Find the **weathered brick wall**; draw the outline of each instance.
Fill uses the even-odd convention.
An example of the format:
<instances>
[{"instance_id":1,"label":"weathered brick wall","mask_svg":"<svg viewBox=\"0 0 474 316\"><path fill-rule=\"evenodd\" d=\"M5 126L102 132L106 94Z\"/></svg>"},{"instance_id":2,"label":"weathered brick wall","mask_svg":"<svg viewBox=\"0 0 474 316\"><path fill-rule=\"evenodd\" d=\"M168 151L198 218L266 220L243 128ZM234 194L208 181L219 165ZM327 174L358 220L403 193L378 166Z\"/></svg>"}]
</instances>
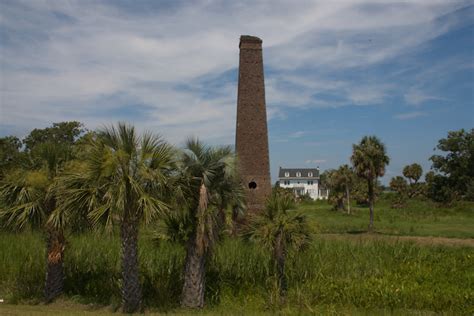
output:
<instances>
[{"instance_id":1,"label":"weathered brick wall","mask_svg":"<svg viewBox=\"0 0 474 316\"><path fill-rule=\"evenodd\" d=\"M271 191L271 185L269 161L268 139L264 79L262 52L262 40L256 37L250 36L241 36L240 41L239 79L238 84L237 116L236 139L236 150L239 161L239 167L242 180L246 188L248 212L254 212L263 209L265 202ZM249 188L249 183L255 182L257 188Z\"/></svg>"}]
</instances>

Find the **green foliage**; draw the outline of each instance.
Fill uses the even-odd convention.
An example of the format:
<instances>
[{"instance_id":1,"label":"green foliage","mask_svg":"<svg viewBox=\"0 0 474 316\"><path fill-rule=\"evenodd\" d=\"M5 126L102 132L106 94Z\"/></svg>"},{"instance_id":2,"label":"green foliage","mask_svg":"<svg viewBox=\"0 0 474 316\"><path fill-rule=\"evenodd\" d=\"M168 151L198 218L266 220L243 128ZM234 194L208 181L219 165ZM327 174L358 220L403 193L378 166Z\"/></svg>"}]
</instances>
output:
<instances>
[{"instance_id":1,"label":"green foliage","mask_svg":"<svg viewBox=\"0 0 474 316\"><path fill-rule=\"evenodd\" d=\"M352 196L353 198L359 206L367 206L369 205L369 201L367 181L365 179L358 177L356 177L354 183L352 187ZM383 188L379 180L374 185L374 192L375 198L377 201L377 197L382 193Z\"/></svg>"},{"instance_id":2,"label":"green foliage","mask_svg":"<svg viewBox=\"0 0 474 316\"><path fill-rule=\"evenodd\" d=\"M197 139L188 139L179 159L177 180L175 190L175 206L179 211L174 214L166 215L165 222L169 239L182 241L196 235L204 251L210 249L216 242L225 219L222 219L228 207L243 208L243 189L237 176L236 159L235 155L230 147L211 147L205 145Z\"/></svg>"},{"instance_id":3,"label":"green foliage","mask_svg":"<svg viewBox=\"0 0 474 316\"><path fill-rule=\"evenodd\" d=\"M432 168L436 171L441 174L432 182L433 186L429 189L431 198L441 201L449 202L453 195L474 201L474 195L471 195L474 184L474 129L468 131L462 130L448 132L447 138L439 140L437 147L438 150L445 152L445 155L433 155L430 159L433 163ZM441 175L446 179L440 179Z\"/></svg>"},{"instance_id":4,"label":"green foliage","mask_svg":"<svg viewBox=\"0 0 474 316\"><path fill-rule=\"evenodd\" d=\"M351 159L356 174L361 177L368 180L374 180L378 177L382 177L385 173L385 168L389 163L390 160L386 153L385 145L375 136L365 136L359 144L354 144Z\"/></svg>"},{"instance_id":5,"label":"green foliage","mask_svg":"<svg viewBox=\"0 0 474 316\"><path fill-rule=\"evenodd\" d=\"M57 189L56 185L57 177L63 168L68 158L67 152L63 146L52 143L45 143L36 145L35 152L36 168L12 170L5 176L0 185L0 198L5 207L0 213L0 218L2 218L8 226L14 226L20 228L31 225L37 228L46 228L47 222L49 218L56 208Z\"/></svg>"},{"instance_id":6,"label":"green foliage","mask_svg":"<svg viewBox=\"0 0 474 316\"><path fill-rule=\"evenodd\" d=\"M350 194L352 193L353 187L356 181L356 176L352 170L348 165L342 165L336 170L329 170L326 174L326 184L329 189L329 202L333 204L335 208L340 210L348 208L345 204L349 203Z\"/></svg>"},{"instance_id":7,"label":"green foliage","mask_svg":"<svg viewBox=\"0 0 474 316\"><path fill-rule=\"evenodd\" d=\"M291 188L285 188L277 186L276 186L272 188L272 192L274 192L280 196L281 196L285 195L287 199L289 199L293 201L295 203L297 203L297 200L295 194Z\"/></svg>"},{"instance_id":8,"label":"green foliage","mask_svg":"<svg viewBox=\"0 0 474 316\"><path fill-rule=\"evenodd\" d=\"M473 248L431 246L420 246L413 243L401 242L326 240L318 238L311 244L306 252L288 256L286 271L289 282L287 304L278 308L298 314L309 314L325 306L345 306L367 310L381 308L414 310L450 314L471 314L474 296L472 268ZM210 261L206 287L208 297L212 297L206 311L222 309L223 313L231 309L241 308L241 314L263 313L275 308L272 304L272 270L268 260L269 250L256 244L229 238L218 244ZM119 305L120 295L117 291L120 274L118 236L88 233L72 238L67 249L65 291L67 296L80 302ZM28 233L19 235L3 233L0 237L0 296L8 302L21 302L25 300L36 300L42 295L40 290L44 273L42 241L40 235ZM182 282L182 271L184 251L181 247L165 242L157 248L148 235L143 234L140 239L140 268L146 305L162 311L172 312L178 305Z\"/></svg>"},{"instance_id":9,"label":"green foliage","mask_svg":"<svg viewBox=\"0 0 474 316\"><path fill-rule=\"evenodd\" d=\"M375 136L365 136L359 144L354 144L351 159L356 174L360 177L367 180L368 198L370 214L369 225L369 231L373 231L375 195L376 197L375 189L377 178L383 176L385 173L385 168L389 163L389 158L386 154L385 145Z\"/></svg>"},{"instance_id":10,"label":"green foliage","mask_svg":"<svg viewBox=\"0 0 474 316\"><path fill-rule=\"evenodd\" d=\"M417 164L418 163L413 163L413 164L405 166L403 170L403 175L410 180L410 184L415 183L417 183L421 176L423 172L421 165Z\"/></svg>"},{"instance_id":11,"label":"green foliage","mask_svg":"<svg viewBox=\"0 0 474 316\"><path fill-rule=\"evenodd\" d=\"M459 198L459 193L456 189L452 184L449 178L445 176L431 172L426 175L426 195L432 200L438 203L449 205L455 201Z\"/></svg>"},{"instance_id":12,"label":"green foliage","mask_svg":"<svg viewBox=\"0 0 474 316\"><path fill-rule=\"evenodd\" d=\"M27 151L29 151L36 147L38 144L49 143L59 144L66 145L72 145L85 131L82 123L75 121L71 121L69 122L65 122L55 123L50 127L42 129L35 129L22 141L25 145Z\"/></svg>"},{"instance_id":13,"label":"green foliage","mask_svg":"<svg viewBox=\"0 0 474 316\"><path fill-rule=\"evenodd\" d=\"M160 213L164 212L169 207L163 200L168 198L171 183L168 181L175 169L174 149L158 136L146 133L141 136L136 135L135 130L132 126L120 123L116 127L106 128L98 132L97 136L89 139L87 154L80 164L76 164L74 169L70 168L66 174L60 179L59 184L61 201L57 212L53 216L52 223L56 225L69 219L71 214L79 211L87 213L90 219L97 224L104 224L110 229L113 223L127 218L132 221L144 220L148 224Z\"/></svg>"},{"instance_id":14,"label":"green foliage","mask_svg":"<svg viewBox=\"0 0 474 316\"><path fill-rule=\"evenodd\" d=\"M287 281L285 269L285 265L288 254L292 251L299 251L305 249L310 244L311 238L311 230L309 225L305 216L292 210L295 206L293 198L286 194L282 194L278 191L273 191L271 196L268 200L265 210L252 218L249 224L245 235L251 240L256 242L266 249L271 249L272 266L275 268L276 286L279 296L284 299L287 293Z\"/></svg>"},{"instance_id":15,"label":"green foliage","mask_svg":"<svg viewBox=\"0 0 474 316\"><path fill-rule=\"evenodd\" d=\"M295 204L293 199L287 195L281 194L277 191L274 191L268 201L264 212L258 214L254 217L249 225L246 235L249 239L260 243L264 248L273 249L279 235L282 234L282 239L285 245L284 249L295 249L300 250L307 246L311 238L311 229L307 224L306 217L295 211Z\"/></svg>"},{"instance_id":16,"label":"green foliage","mask_svg":"<svg viewBox=\"0 0 474 316\"><path fill-rule=\"evenodd\" d=\"M2 179L7 172L12 169L20 166L24 163L25 155L21 151L21 147L22 145L20 139L14 136L8 136L0 138L0 179Z\"/></svg>"},{"instance_id":17,"label":"green foliage","mask_svg":"<svg viewBox=\"0 0 474 316\"><path fill-rule=\"evenodd\" d=\"M400 176L396 176L391 179L390 184L390 188L397 193L396 195L396 199L394 202L393 206L396 207L402 207L406 201L408 194L409 187L406 180L402 177Z\"/></svg>"}]
</instances>

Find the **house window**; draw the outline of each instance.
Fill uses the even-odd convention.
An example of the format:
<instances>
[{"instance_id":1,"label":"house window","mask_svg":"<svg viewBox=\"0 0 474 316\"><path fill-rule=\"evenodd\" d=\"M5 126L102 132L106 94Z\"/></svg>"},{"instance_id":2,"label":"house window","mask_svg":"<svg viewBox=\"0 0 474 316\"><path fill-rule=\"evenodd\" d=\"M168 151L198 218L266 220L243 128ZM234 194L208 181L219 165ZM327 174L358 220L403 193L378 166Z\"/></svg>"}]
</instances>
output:
<instances>
[{"instance_id":1,"label":"house window","mask_svg":"<svg viewBox=\"0 0 474 316\"><path fill-rule=\"evenodd\" d=\"M285 172L285 177L289 177L289 172Z\"/></svg>"},{"instance_id":2,"label":"house window","mask_svg":"<svg viewBox=\"0 0 474 316\"><path fill-rule=\"evenodd\" d=\"M308 172L308 177L313 177L313 173L312 172Z\"/></svg>"},{"instance_id":3,"label":"house window","mask_svg":"<svg viewBox=\"0 0 474 316\"><path fill-rule=\"evenodd\" d=\"M308 181L308 185L313 185L313 181Z\"/></svg>"},{"instance_id":4,"label":"house window","mask_svg":"<svg viewBox=\"0 0 474 316\"><path fill-rule=\"evenodd\" d=\"M301 172L297 172L296 175L296 177L301 177Z\"/></svg>"}]
</instances>

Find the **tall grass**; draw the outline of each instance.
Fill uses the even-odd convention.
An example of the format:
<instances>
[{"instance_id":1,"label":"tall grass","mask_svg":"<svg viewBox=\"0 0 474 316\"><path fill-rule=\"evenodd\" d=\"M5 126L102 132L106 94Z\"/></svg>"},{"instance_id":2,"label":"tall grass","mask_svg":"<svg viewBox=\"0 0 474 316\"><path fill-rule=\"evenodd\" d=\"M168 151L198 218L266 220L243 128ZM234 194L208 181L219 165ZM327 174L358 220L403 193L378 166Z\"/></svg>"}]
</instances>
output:
<instances>
[{"instance_id":1,"label":"tall grass","mask_svg":"<svg viewBox=\"0 0 474 316\"><path fill-rule=\"evenodd\" d=\"M311 247L303 253L289 255L287 270L289 281L289 291L286 306L279 306L274 298L277 293L267 250L242 240L226 239L218 247L210 260L206 284L206 292L209 308L223 308L232 304L233 309L241 308L242 312L270 310L276 308L290 308L299 312L307 313L322 306L353 306L357 308L375 309L379 308L424 310L453 313L472 313L474 298L474 249L468 248L421 246L411 243L387 243L376 241L349 242L342 240L315 240ZM71 238L66 253L66 295L85 303L93 303L118 305L120 301L120 250L118 237L89 233ZM44 245L40 235L33 233L16 234L2 233L0 237L0 297L15 302L27 299L40 300L44 275ZM181 246L164 242L157 245L145 233L140 240L140 266L145 304L150 307L166 310L178 307L182 283L182 271L185 252Z\"/></svg>"}]
</instances>

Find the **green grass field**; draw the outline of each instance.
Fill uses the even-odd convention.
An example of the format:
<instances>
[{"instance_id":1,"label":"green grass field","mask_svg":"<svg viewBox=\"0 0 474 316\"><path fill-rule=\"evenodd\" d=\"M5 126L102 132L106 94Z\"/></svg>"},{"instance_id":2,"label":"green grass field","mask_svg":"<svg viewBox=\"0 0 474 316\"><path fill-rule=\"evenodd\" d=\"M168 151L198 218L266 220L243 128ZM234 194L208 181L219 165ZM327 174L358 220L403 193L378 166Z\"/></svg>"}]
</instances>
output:
<instances>
[{"instance_id":1,"label":"green grass field","mask_svg":"<svg viewBox=\"0 0 474 316\"><path fill-rule=\"evenodd\" d=\"M288 314L368 315L379 314L393 315L474 314L474 247L443 245L428 245L410 241L402 241L389 235L454 237L468 240L474 236L472 204L465 203L449 208L438 208L426 202L412 202L404 209L390 209L388 201L380 201L375 210L377 235L385 238L360 238L368 223L368 209L356 207L354 214L348 215L333 211L325 202L303 204L299 207L310 219L317 232L314 242L304 253L290 253L286 269L289 280L289 290L287 302L281 305L276 302L277 292L267 250L239 239L226 238L218 246L213 257L209 259L206 289L207 307L198 313L179 309L184 251L181 246L165 242L158 245L153 242L149 230L143 230L140 239L140 267L146 313L221 315L250 315L274 313ZM61 314L76 315L109 314L117 311L120 305L120 243L117 236L97 233L87 233L77 236L70 236L65 256L66 279L64 296L59 302L46 306L41 304L45 254L44 243L39 233L27 232L17 234L0 232L0 297L6 301L0 304L0 315L38 315ZM327 238L328 234L340 234L345 238Z\"/></svg>"},{"instance_id":2,"label":"green grass field","mask_svg":"<svg viewBox=\"0 0 474 316\"><path fill-rule=\"evenodd\" d=\"M403 209L392 209L390 199L383 199L377 202L374 213L376 232L380 234L404 236L427 236L461 238L474 238L474 202L462 202L450 207L439 206L429 201L410 200ZM298 209L306 214L321 233L350 233L355 234L365 232L368 226L369 218L369 208L352 205L351 210L351 215L333 209L325 200L311 203L303 203Z\"/></svg>"}]
</instances>

